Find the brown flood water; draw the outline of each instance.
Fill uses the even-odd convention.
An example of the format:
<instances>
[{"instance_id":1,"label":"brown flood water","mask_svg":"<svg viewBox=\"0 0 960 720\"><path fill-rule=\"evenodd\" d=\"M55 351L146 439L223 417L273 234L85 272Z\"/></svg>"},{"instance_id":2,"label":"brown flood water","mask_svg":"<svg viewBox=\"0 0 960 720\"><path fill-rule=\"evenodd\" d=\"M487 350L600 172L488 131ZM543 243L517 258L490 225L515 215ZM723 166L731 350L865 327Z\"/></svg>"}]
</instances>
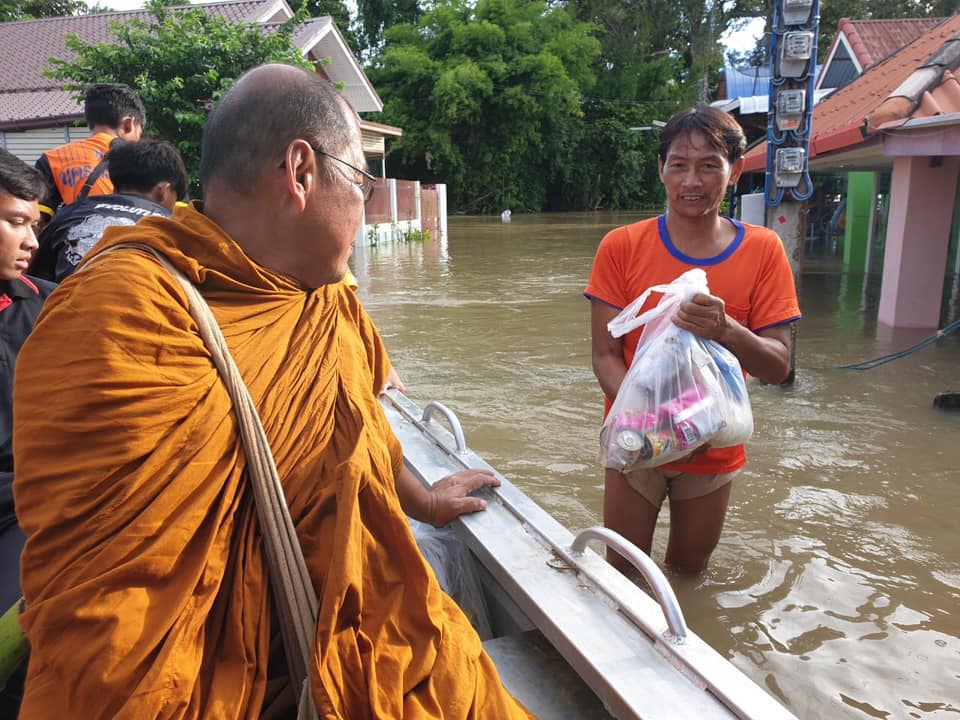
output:
<instances>
[{"instance_id":1,"label":"brown flood water","mask_svg":"<svg viewBox=\"0 0 960 720\"><path fill-rule=\"evenodd\" d=\"M960 712L960 413L932 408L937 392L960 391L960 332L900 360L861 373L833 368L895 352L926 338L930 331L885 331L876 325L879 277L842 273L837 263L808 259L800 284L802 319L798 332L798 380L790 390L749 382L756 424L747 467L736 480L724 534L706 575L693 581L673 581L687 621L697 633L804 720L888 718L957 719ZM470 446L573 531L602 522L602 473L595 460L602 400L590 367L589 304L581 295L598 242L606 230L641 216L603 213L515 216L509 225L496 218L451 218L447 240L357 248L353 263L362 299L381 330L394 363L417 403L439 400L458 413ZM960 316L960 280L948 279L948 323ZM659 527L653 557L662 562L666 526Z\"/></svg>"}]
</instances>

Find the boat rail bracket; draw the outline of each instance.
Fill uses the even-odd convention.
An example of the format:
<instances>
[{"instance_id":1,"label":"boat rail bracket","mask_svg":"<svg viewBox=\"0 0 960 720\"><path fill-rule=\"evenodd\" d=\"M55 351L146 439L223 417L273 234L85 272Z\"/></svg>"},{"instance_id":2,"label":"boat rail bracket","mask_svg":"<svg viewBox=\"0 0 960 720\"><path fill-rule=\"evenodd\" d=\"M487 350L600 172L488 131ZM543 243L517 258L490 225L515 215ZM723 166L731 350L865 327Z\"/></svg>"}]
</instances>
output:
<instances>
[{"instance_id":1,"label":"boat rail bracket","mask_svg":"<svg viewBox=\"0 0 960 720\"><path fill-rule=\"evenodd\" d=\"M462 426L458 418L454 412L440 402L434 401L430 401L424 407L421 417L421 421L425 426L431 417L435 412L443 415L450 426L456 445L456 452L461 455L467 451L467 446Z\"/></svg>"},{"instance_id":2,"label":"boat rail bracket","mask_svg":"<svg viewBox=\"0 0 960 720\"><path fill-rule=\"evenodd\" d=\"M608 528L596 526L582 530L574 539L570 547L571 555L582 556L589 540L598 540L617 552L633 565L643 576L653 591L664 615L668 628L664 638L675 645L682 644L686 639L688 632L684 617L675 594L665 575L649 556L620 534Z\"/></svg>"}]
</instances>

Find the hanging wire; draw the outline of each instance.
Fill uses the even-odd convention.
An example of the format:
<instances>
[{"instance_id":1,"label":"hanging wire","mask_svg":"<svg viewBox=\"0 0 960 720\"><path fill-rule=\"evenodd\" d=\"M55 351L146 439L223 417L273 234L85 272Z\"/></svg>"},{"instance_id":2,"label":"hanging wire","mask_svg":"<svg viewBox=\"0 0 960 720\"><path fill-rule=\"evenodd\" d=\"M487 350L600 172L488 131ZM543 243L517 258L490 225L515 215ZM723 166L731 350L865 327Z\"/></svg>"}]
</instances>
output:
<instances>
[{"instance_id":1,"label":"hanging wire","mask_svg":"<svg viewBox=\"0 0 960 720\"><path fill-rule=\"evenodd\" d=\"M869 370L892 361L909 355L934 343L952 333L960 328L960 320L957 320L941 329L934 334L914 345L900 351L873 359L857 363L836 366L836 369L861 370Z\"/></svg>"}]
</instances>

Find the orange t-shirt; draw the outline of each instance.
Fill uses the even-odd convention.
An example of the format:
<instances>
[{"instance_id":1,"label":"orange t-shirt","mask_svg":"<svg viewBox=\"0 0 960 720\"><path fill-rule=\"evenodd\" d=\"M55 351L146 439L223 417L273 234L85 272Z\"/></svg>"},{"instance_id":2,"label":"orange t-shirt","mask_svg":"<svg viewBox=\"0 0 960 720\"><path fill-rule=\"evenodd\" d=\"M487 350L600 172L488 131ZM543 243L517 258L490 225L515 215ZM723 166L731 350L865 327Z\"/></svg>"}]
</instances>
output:
<instances>
[{"instance_id":1,"label":"orange t-shirt","mask_svg":"<svg viewBox=\"0 0 960 720\"><path fill-rule=\"evenodd\" d=\"M44 203L55 210L60 203L69 204L75 201L91 172L102 160L115 137L107 133L98 133L95 135L74 141L45 152L43 156L59 197L53 196ZM110 194L114 189L108 173L104 172L93 185L89 195Z\"/></svg>"},{"instance_id":2,"label":"orange t-shirt","mask_svg":"<svg viewBox=\"0 0 960 720\"><path fill-rule=\"evenodd\" d=\"M798 320L800 313L792 271L779 236L771 230L729 219L736 229L736 237L723 252L711 258L692 258L681 252L670 239L664 215L611 230L601 241L584 294L590 300L604 303L620 311L651 286L671 282L685 271L698 267L706 271L710 293L723 299L729 315L754 332ZM745 450L741 445L728 448L712 448L691 462L670 464L669 468L687 472L706 473L732 472L745 464ZM642 329L638 328L624 336L623 350L624 362L630 367ZM659 303L661 294L653 294L640 311L644 312ZM607 398L605 412L609 410L611 402Z\"/></svg>"}]
</instances>

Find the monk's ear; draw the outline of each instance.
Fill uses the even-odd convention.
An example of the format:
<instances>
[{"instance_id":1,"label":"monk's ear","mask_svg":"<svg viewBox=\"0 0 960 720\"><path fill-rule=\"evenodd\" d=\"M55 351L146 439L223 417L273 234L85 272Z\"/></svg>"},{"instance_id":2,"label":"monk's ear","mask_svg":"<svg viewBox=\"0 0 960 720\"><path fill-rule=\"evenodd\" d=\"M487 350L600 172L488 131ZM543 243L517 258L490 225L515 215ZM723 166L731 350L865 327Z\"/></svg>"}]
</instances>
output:
<instances>
[{"instance_id":1,"label":"monk's ear","mask_svg":"<svg viewBox=\"0 0 960 720\"><path fill-rule=\"evenodd\" d=\"M318 168L314 151L306 141L297 138L287 148L282 169L284 173L284 184L287 195L295 204L300 213L306 208L307 198L317 182L317 174Z\"/></svg>"}]
</instances>

